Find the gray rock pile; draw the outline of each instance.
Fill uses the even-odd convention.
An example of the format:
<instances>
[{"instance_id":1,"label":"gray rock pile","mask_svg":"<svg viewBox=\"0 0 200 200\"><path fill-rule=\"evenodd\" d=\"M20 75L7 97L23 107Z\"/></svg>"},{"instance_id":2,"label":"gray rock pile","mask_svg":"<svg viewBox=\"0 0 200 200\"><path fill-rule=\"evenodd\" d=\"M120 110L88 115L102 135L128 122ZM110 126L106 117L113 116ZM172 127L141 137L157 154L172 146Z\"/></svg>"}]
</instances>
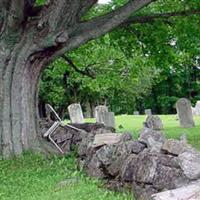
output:
<instances>
[{"instance_id":1,"label":"gray rock pile","mask_svg":"<svg viewBox=\"0 0 200 200\"><path fill-rule=\"evenodd\" d=\"M82 132L72 131L67 129L66 133L58 129L57 134L57 140L62 141L59 137L67 139L69 144L68 152L71 152L73 144L78 146L77 159L79 168L85 171L88 175L107 180L108 187L117 190L121 190L125 187L131 188L137 200L163 199L164 196L169 194L168 190L175 192L177 188L186 187L196 181L200 181L200 153L189 145L186 140L182 140L166 139L161 129L163 128L162 123L157 117L149 116L146 121L145 126L141 132L138 140L134 140L131 134L128 133L124 134L113 133L111 129L107 128L101 124L73 124L74 127L84 130ZM187 200L183 198L182 200Z\"/></svg>"},{"instance_id":2,"label":"gray rock pile","mask_svg":"<svg viewBox=\"0 0 200 200\"><path fill-rule=\"evenodd\" d=\"M112 184L113 189L118 189L119 184L121 187L129 185L133 190L136 199L145 200L150 200L152 195L163 191L175 189L186 185L196 180L200 179L200 153L198 152L185 142L177 140L166 140L161 131L156 131L149 128L145 128L141 131L139 140L133 140L130 134L121 135L116 133L110 133L102 134L101 140L97 146L99 135L89 134L83 140L80 144L78 151L78 161L79 167L86 171L87 174L95 177L107 179L109 184ZM104 143L102 143L102 138L109 134L109 140L105 139Z\"/></svg>"}]
</instances>

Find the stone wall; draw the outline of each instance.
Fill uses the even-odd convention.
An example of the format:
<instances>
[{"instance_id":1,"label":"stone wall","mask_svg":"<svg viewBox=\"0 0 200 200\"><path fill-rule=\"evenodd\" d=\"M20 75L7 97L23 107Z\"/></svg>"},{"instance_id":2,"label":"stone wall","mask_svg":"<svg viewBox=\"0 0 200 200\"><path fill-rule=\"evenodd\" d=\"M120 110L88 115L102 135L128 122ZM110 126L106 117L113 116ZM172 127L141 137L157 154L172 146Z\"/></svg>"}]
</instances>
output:
<instances>
[{"instance_id":1,"label":"stone wall","mask_svg":"<svg viewBox=\"0 0 200 200\"><path fill-rule=\"evenodd\" d=\"M180 188L200 179L200 153L189 145L185 140L166 139L161 130L163 127L157 117L153 118L149 116L145 124L150 124L148 128L145 126L141 132L138 140L134 140L131 134L127 133L126 134L112 133L111 129L107 128L101 124L70 124L73 126L83 131L75 131L72 133L67 132L70 137L64 137L68 139L68 153L73 150L72 147L77 144L78 149L77 156L77 160L79 168L84 170L89 176L91 176L106 180L107 182L106 186L110 189L121 191L125 188L130 188L135 196L137 200L150 200L152 195L165 191ZM155 123L156 118L160 123ZM57 135L61 134L58 130Z\"/></svg>"}]
</instances>

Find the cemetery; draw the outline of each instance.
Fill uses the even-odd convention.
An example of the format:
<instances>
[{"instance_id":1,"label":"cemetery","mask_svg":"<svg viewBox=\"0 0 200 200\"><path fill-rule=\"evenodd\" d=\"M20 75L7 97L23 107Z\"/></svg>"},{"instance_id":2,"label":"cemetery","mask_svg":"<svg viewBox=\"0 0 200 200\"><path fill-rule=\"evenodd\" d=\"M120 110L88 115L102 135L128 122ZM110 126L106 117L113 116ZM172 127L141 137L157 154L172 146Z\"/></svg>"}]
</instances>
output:
<instances>
[{"instance_id":1,"label":"cemetery","mask_svg":"<svg viewBox=\"0 0 200 200\"><path fill-rule=\"evenodd\" d=\"M183 1L165 0L26 0L0 0L0 200L59 200L63 199L74 200L200 200L200 45L200 33L199 29L200 15L200 4L198 0Z\"/></svg>"}]
</instances>

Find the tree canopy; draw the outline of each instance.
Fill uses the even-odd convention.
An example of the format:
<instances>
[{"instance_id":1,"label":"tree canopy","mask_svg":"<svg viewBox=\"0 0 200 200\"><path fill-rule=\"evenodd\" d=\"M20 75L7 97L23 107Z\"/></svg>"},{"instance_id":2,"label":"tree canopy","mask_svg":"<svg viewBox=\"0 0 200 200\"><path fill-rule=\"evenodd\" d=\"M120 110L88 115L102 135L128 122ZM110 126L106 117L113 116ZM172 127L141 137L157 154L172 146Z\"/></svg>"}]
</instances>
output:
<instances>
[{"instance_id":1,"label":"tree canopy","mask_svg":"<svg viewBox=\"0 0 200 200\"><path fill-rule=\"evenodd\" d=\"M80 102L83 106L89 102L95 105L106 101L113 111L117 113L133 113L134 109L143 112L145 108L151 108L157 113L172 113L175 111L174 106L178 98L184 96L189 98L194 101L199 98L198 85L199 72L198 68L199 62L199 50L200 38L199 27L200 19L198 14L200 6L198 1L175 1L159 1L142 10L135 16L131 17L121 26L97 40L92 41L85 45L71 52L54 62L44 73L42 79L41 91L40 95L43 101L52 103L59 110L66 110L68 104L75 102ZM114 1L109 4L96 6L85 16L86 20L105 13L115 8L122 5L125 1ZM63 79L67 72L67 82Z\"/></svg>"}]
</instances>

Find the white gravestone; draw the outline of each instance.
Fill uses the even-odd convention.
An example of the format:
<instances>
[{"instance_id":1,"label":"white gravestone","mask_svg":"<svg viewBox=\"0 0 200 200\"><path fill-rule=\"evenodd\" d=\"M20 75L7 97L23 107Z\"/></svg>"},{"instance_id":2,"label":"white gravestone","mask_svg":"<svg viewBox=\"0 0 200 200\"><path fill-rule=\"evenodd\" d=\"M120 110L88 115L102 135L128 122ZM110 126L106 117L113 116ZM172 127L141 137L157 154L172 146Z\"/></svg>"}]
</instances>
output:
<instances>
[{"instance_id":1,"label":"white gravestone","mask_svg":"<svg viewBox=\"0 0 200 200\"><path fill-rule=\"evenodd\" d=\"M68 106L68 110L70 118L71 123L76 123L80 124L84 123L84 119L82 109L80 104L74 103L75 104L70 104L72 105Z\"/></svg>"},{"instance_id":2,"label":"white gravestone","mask_svg":"<svg viewBox=\"0 0 200 200\"><path fill-rule=\"evenodd\" d=\"M153 114L152 113L151 109L145 109L145 115L149 116Z\"/></svg>"},{"instance_id":3,"label":"white gravestone","mask_svg":"<svg viewBox=\"0 0 200 200\"><path fill-rule=\"evenodd\" d=\"M105 106L97 106L95 109L95 115L96 121L97 123L101 123L105 125L106 127L110 127L114 128L115 126L115 116L113 112L108 112L108 108Z\"/></svg>"}]
</instances>

